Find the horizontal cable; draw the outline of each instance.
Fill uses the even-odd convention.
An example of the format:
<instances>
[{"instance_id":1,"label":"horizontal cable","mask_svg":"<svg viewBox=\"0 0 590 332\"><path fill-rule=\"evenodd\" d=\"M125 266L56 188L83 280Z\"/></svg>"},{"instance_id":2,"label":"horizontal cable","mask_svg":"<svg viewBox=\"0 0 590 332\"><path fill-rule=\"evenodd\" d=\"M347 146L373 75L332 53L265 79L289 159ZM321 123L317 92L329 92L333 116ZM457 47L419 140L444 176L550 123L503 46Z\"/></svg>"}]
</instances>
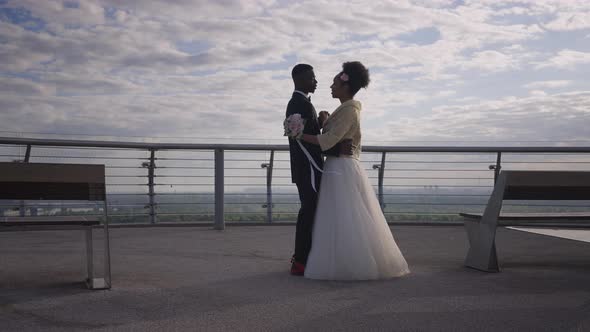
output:
<instances>
[{"instance_id":1,"label":"horizontal cable","mask_svg":"<svg viewBox=\"0 0 590 332\"><path fill-rule=\"evenodd\" d=\"M158 202L155 204L160 206L177 205L206 205L215 204L215 202L176 202L172 203L162 202ZM224 204L229 204L231 203L224 202Z\"/></svg>"},{"instance_id":2,"label":"horizontal cable","mask_svg":"<svg viewBox=\"0 0 590 332\"><path fill-rule=\"evenodd\" d=\"M224 159L225 162L268 162L268 160L262 159Z\"/></svg>"},{"instance_id":3,"label":"horizontal cable","mask_svg":"<svg viewBox=\"0 0 590 332\"><path fill-rule=\"evenodd\" d=\"M263 212L266 210L263 210L259 212L255 211L244 212L236 211L225 211L225 215L259 215L264 218L266 217L266 214Z\"/></svg>"},{"instance_id":4,"label":"horizontal cable","mask_svg":"<svg viewBox=\"0 0 590 332\"><path fill-rule=\"evenodd\" d=\"M86 204L82 203L78 204L74 203L63 204L59 203L32 203L38 201L29 200L24 206L28 208L32 207L53 209L68 208L80 208L84 207L88 209L101 209L104 207L103 204L97 204L95 207L91 204ZM143 206L149 203L138 203L120 204L109 202L107 207L126 207ZM0 207L18 207L21 205L18 203L14 204L0 204Z\"/></svg>"},{"instance_id":5,"label":"horizontal cable","mask_svg":"<svg viewBox=\"0 0 590 332\"><path fill-rule=\"evenodd\" d=\"M209 185L213 186L215 184L213 183L188 183L184 182L180 183L174 183L156 182L158 183L154 183L154 185L161 186L172 186L181 185L185 186L196 185Z\"/></svg>"},{"instance_id":6,"label":"horizontal cable","mask_svg":"<svg viewBox=\"0 0 590 332\"><path fill-rule=\"evenodd\" d=\"M265 169L262 167L224 167L225 170L230 170L228 169L235 170L258 170Z\"/></svg>"},{"instance_id":7,"label":"horizontal cable","mask_svg":"<svg viewBox=\"0 0 590 332\"><path fill-rule=\"evenodd\" d=\"M209 175L154 175L154 178L212 178L215 176ZM147 177L147 175L145 175L141 177Z\"/></svg>"},{"instance_id":8,"label":"horizontal cable","mask_svg":"<svg viewBox=\"0 0 590 332\"><path fill-rule=\"evenodd\" d=\"M149 177L146 175L106 175L106 178L144 178Z\"/></svg>"},{"instance_id":9,"label":"horizontal cable","mask_svg":"<svg viewBox=\"0 0 590 332\"><path fill-rule=\"evenodd\" d=\"M154 178L203 178L214 179L215 175L154 175ZM265 178L268 176L264 175L253 175L249 176L243 175L225 175L224 178ZM145 178L149 177L146 175L142 175L140 176L128 176L130 177L134 177ZM289 177L278 177L273 176L273 180L275 178L291 178ZM123 177L129 177L127 176L120 176Z\"/></svg>"},{"instance_id":10,"label":"horizontal cable","mask_svg":"<svg viewBox=\"0 0 590 332\"><path fill-rule=\"evenodd\" d=\"M138 148L132 147L134 148L124 147L117 148L109 147L100 147L70 146L47 146L31 144L34 149L43 149L78 150L88 150L111 151L130 151L128 150L134 151L149 152L149 148ZM24 148L27 145L23 145Z\"/></svg>"},{"instance_id":11,"label":"horizontal cable","mask_svg":"<svg viewBox=\"0 0 590 332\"><path fill-rule=\"evenodd\" d=\"M488 178L478 177L448 177L450 176L444 177L431 177L425 176L421 177L407 176L383 176L384 179L467 179L472 179L489 180L493 180L492 176ZM378 176L369 176L369 178L378 178Z\"/></svg>"},{"instance_id":12,"label":"horizontal cable","mask_svg":"<svg viewBox=\"0 0 590 332\"><path fill-rule=\"evenodd\" d=\"M399 160L391 161L393 160L389 160L384 164L390 164L409 163L430 164L485 164L494 163L495 165L496 160L492 161L493 160L487 161L458 161L454 162L448 161L427 161L405 160ZM379 163L381 162L376 162Z\"/></svg>"},{"instance_id":13,"label":"horizontal cable","mask_svg":"<svg viewBox=\"0 0 590 332\"><path fill-rule=\"evenodd\" d=\"M118 214L114 214L109 212L108 215L110 217L124 217L145 216L149 216L149 213L138 213ZM81 214L60 214L52 215L40 214L36 216L78 216ZM83 216L103 217L105 215L102 213L100 214L84 214Z\"/></svg>"},{"instance_id":14,"label":"horizontal cable","mask_svg":"<svg viewBox=\"0 0 590 332\"><path fill-rule=\"evenodd\" d=\"M590 164L590 161L554 161L556 162L548 161L504 161L503 160L502 165L511 164Z\"/></svg>"},{"instance_id":15,"label":"horizontal cable","mask_svg":"<svg viewBox=\"0 0 590 332\"><path fill-rule=\"evenodd\" d=\"M424 187L435 186L438 188L492 188L492 186L476 185L383 185L383 187L415 187L420 188Z\"/></svg>"},{"instance_id":16,"label":"horizontal cable","mask_svg":"<svg viewBox=\"0 0 590 332\"><path fill-rule=\"evenodd\" d=\"M106 169L148 169L140 166L112 166L108 165L110 166L105 166Z\"/></svg>"},{"instance_id":17,"label":"horizontal cable","mask_svg":"<svg viewBox=\"0 0 590 332\"><path fill-rule=\"evenodd\" d=\"M166 160L183 161L212 161L215 159L211 158L166 158L159 157L155 158L156 161L161 160Z\"/></svg>"},{"instance_id":18,"label":"horizontal cable","mask_svg":"<svg viewBox=\"0 0 590 332\"><path fill-rule=\"evenodd\" d=\"M386 211L385 210L384 215L400 215L409 214L417 216L458 216L458 213L428 213L413 211L393 211L395 212L390 211Z\"/></svg>"},{"instance_id":19,"label":"horizontal cable","mask_svg":"<svg viewBox=\"0 0 590 332\"><path fill-rule=\"evenodd\" d=\"M155 169L214 169L214 167L213 166L209 167L191 166L156 166Z\"/></svg>"},{"instance_id":20,"label":"horizontal cable","mask_svg":"<svg viewBox=\"0 0 590 332\"><path fill-rule=\"evenodd\" d=\"M384 204L389 205L416 205L420 206L424 205L429 206L433 205L434 206L484 206L487 204L485 203L442 203L420 202L384 202Z\"/></svg>"},{"instance_id":21,"label":"horizontal cable","mask_svg":"<svg viewBox=\"0 0 590 332\"><path fill-rule=\"evenodd\" d=\"M382 194L385 196L424 196L445 197L489 197L489 194L485 195L465 194L421 194L397 193L395 194L387 193Z\"/></svg>"},{"instance_id":22,"label":"horizontal cable","mask_svg":"<svg viewBox=\"0 0 590 332\"><path fill-rule=\"evenodd\" d=\"M422 172L458 172L456 171L465 172L490 172L490 170L486 168L484 169L403 169L389 168L385 168L385 171L401 171Z\"/></svg>"},{"instance_id":23,"label":"horizontal cable","mask_svg":"<svg viewBox=\"0 0 590 332\"><path fill-rule=\"evenodd\" d=\"M161 216L169 216L182 215L186 215L203 216L214 216L214 212L210 212L208 213L205 212L201 213L159 213L156 215Z\"/></svg>"},{"instance_id":24,"label":"horizontal cable","mask_svg":"<svg viewBox=\"0 0 590 332\"><path fill-rule=\"evenodd\" d=\"M138 157L134 158L126 157L117 157L95 156L67 156L47 155L49 156L41 155L31 155L31 158L49 158L70 159L91 159L112 160L149 160L149 157Z\"/></svg>"},{"instance_id":25,"label":"horizontal cable","mask_svg":"<svg viewBox=\"0 0 590 332\"><path fill-rule=\"evenodd\" d=\"M147 193L111 193L107 192L107 196L118 195L125 195L142 196L149 194Z\"/></svg>"}]
</instances>

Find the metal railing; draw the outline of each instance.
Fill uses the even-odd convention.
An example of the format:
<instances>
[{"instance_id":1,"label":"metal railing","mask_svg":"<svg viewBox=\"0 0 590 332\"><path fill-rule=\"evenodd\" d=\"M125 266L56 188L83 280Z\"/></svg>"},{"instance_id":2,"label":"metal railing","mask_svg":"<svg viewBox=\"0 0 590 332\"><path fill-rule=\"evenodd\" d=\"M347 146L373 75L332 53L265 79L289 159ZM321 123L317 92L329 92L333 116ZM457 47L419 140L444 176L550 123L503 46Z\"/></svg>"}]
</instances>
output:
<instances>
[{"instance_id":1,"label":"metal railing","mask_svg":"<svg viewBox=\"0 0 590 332\"><path fill-rule=\"evenodd\" d=\"M150 223L158 223L160 219L169 220L204 219L211 218L216 229L223 229L228 216L254 216L268 222L295 220L298 202L289 175L288 145L246 144L222 144L154 143L18 138L0 138L0 160L20 162L69 162L102 163L107 165L109 197L126 196L126 201L110 203L115 208L110 215L114 217L145 216ZM379 201L388 219L393 221L418 215L422 218L457 216L457 209L477 209L482 210L496 178L503 167L544 168L590 170L590 147L519 147L507 146L485 147L415 146L364 146L362 164L374 184ZM213 210L184 211L183 206L213 206ZM236 212L229 210L233 206L256 206L265 210L242 209ZM239 196L255 196L254 200L240 201ZM245 188L264 188L261 190L244 193ZM179 200L178 197L193 197L190 202ZM26 213L22 202L18 208L21 214ZM61 213L77 207L61 207ZM106 151L107 155L97 155L97 151ZM578 207L566 204L567 209ZM144 203L139 197L147 197ZM211 196L213 201L203 199ZM192 199L200 195L199 201ZM174 188L188 188L179 191ZM284 206L283 211L276 206ZM210 179L214 182L203 182Z\"/></svg>"}]
</instances>

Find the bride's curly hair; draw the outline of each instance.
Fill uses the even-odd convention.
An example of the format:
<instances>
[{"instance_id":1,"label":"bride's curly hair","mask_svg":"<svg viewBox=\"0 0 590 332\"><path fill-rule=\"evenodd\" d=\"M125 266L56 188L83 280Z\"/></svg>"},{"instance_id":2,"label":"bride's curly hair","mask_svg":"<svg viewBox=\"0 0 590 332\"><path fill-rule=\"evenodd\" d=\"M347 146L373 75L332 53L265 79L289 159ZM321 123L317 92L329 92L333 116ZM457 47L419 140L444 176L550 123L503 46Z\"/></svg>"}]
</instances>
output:
<instances>
[{"instance_id":1,"label":"bride's curly hair","mask_svg":"<svg viewBox=\"0 0 590 332\"><path fill-rule=\"evenodd\" d=\"M349 79L347 83L350 87L351 92L353 96L362 88L366 88L370 82L369 71L361 62L357 61L343 63L342 68L342 72L348 75Z\"/></svg>"}]
</instances>

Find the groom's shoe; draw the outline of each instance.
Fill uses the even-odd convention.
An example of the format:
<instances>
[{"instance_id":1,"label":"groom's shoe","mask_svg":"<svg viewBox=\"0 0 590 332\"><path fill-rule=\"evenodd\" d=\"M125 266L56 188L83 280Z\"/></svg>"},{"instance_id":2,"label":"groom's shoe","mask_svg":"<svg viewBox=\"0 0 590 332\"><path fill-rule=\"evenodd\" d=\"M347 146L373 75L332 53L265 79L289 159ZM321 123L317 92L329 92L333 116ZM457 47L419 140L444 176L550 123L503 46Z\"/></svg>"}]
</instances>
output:
<instances>
[{"instance_id":1,"label":"groom's shoe","mask_svg":"<svg viewBox=\"0 0 590 332\"><path fill-rule=\"evenodd\" d=\"M293 261L292 264L290 273L293 275L299 276L303 276L304 275L305 267L304 265L296 261Z\"/></svg>"}]
</instances>

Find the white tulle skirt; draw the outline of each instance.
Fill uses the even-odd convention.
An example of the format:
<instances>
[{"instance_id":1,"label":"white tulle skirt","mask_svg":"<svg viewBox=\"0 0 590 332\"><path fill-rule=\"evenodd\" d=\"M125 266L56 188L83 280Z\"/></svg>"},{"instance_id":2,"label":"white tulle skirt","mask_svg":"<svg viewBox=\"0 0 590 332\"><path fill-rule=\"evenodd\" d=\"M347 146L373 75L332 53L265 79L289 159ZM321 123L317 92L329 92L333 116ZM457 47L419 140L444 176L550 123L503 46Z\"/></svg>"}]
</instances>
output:
<instances>
[{"instance_id":1,"label":"white tulle skirt","mask_svg":"<svg viewBox=\"0 0 590 332\"><path fill-rule=\"evenodd\" d=\"M312 246L305 270L305 277L312 279L337 280L362 280L381 279L401 276L409 273L408 265L399 249L387 224L374 191L364 170L358 160L351 158L328 157L324 166L312 238Z\"/></svg>"}]
</instances>

